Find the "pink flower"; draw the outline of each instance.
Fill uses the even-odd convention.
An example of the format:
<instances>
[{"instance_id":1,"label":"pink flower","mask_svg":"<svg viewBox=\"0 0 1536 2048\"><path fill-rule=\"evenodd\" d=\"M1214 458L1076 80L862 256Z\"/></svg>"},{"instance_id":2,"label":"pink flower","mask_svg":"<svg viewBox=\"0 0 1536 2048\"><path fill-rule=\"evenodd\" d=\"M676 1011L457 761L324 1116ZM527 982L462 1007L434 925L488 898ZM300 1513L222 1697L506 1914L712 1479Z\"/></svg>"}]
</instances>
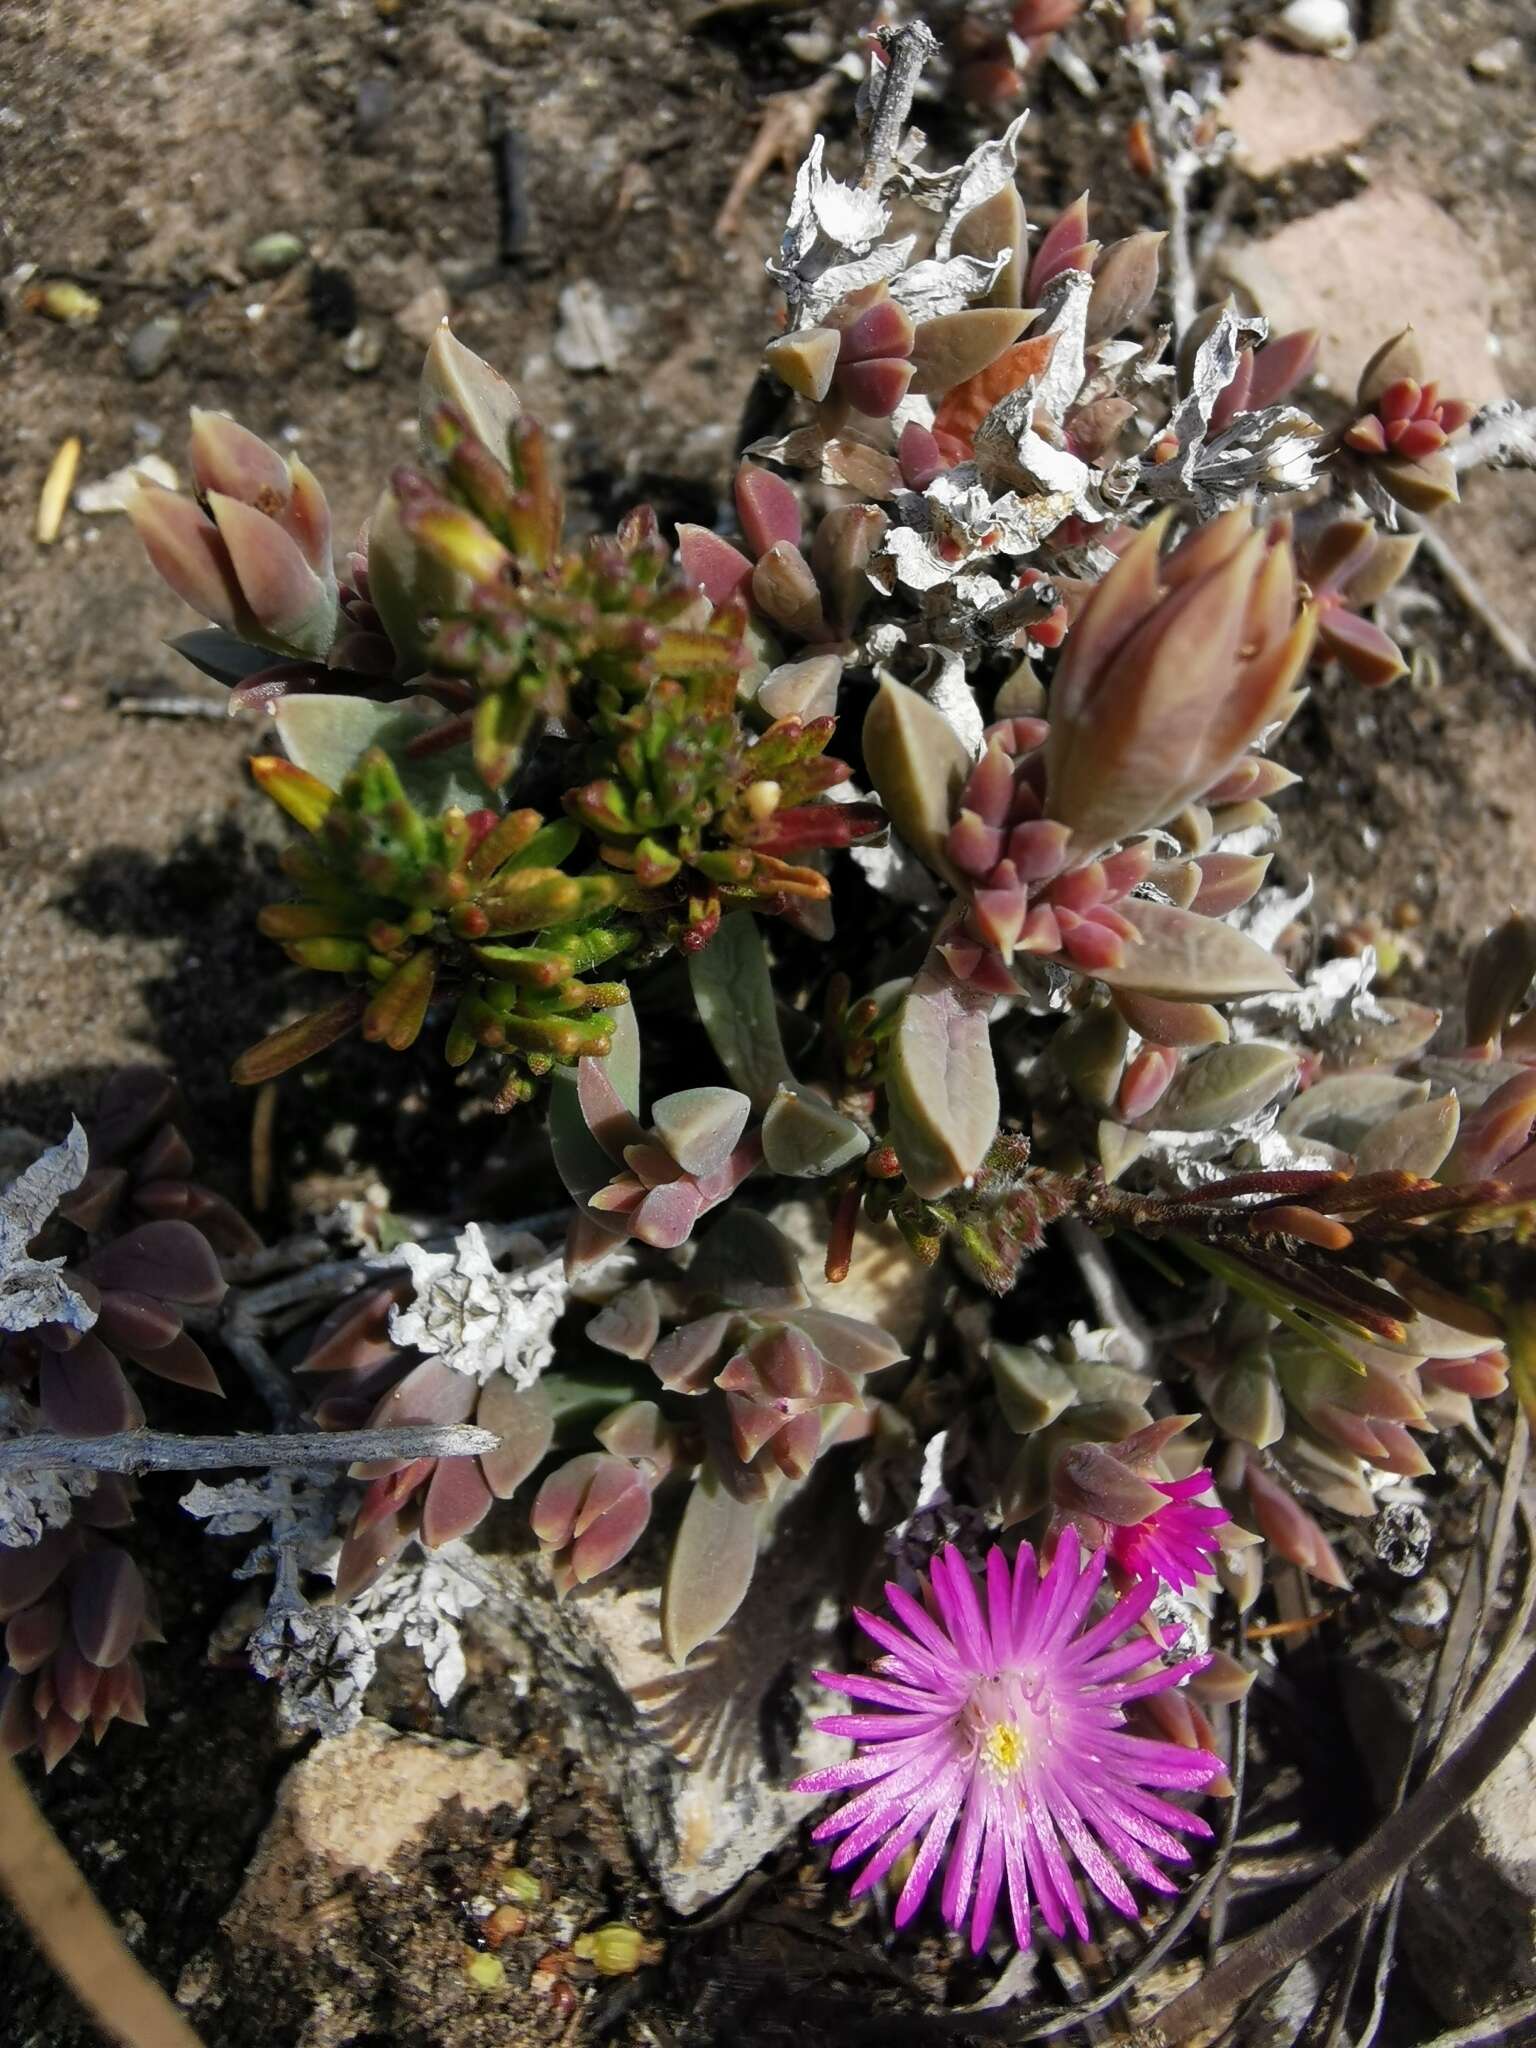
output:
<instances>
[{"instance_id":1,"label":"pink flower","mask_svg":"<svg viewBox=\"0 0 1536 2048\"><path fill-rule=\"evenodd\" d=\"M1139 1911L1120 1868L1156 1891L1177 1889L1156 1860L1187 1862L1190 1853L1178 1835L1210 1836L1209 1827L1150 1788L1199 1789L1221 1772L1218 1758L1126 1732L1123 1706L1176 1685L1207 1662L1203 1657L1147 1672L1149 1645L1144 1633L1122 1642L1151 1605L1158 1583L1150 1577L1084 1629L1106 1569L1102 1549L1083 1564L1075 1532L1068 1529L1044 1575L1030 1546L1022 1544L1011 1569L1000 1548L988 1554L984 1610L967 1567L952 1545L933 1561L926 1605L891 1584L886 1598L901 1625L856 1609L860 1625L886 1652L871 1675L820 1675L829 1686L882 1711L826 1718L820 1728L855 1739L862 1753L801 1780L796 1789L816 1794L862 1787L815 1831L815 1838L844 1837L831 1860L836 1870L869 1853L852 1893L870 1890L911 1844L917 1851L894 1912L898 1928L913 1917L948 1852L940 1905L952 1928L969 1915L972 1950L985 1942L1005 1878L1015 1938L1029 1945L1033 1900L1052 1933L1090 1932L1068 1859L1127 1917Z\"/></svg>"},{"instance_id":2,"label":"pink flower","mask_svg":"<svg viewBox=\"0 0 1536 2048\"><path fill-rule=\"evenodd\" d=\"M1197 1497L1212 1491L1212 1474L1202 1469L1180 1481L1148 1480L1153 1489L1167 1497L1167 1503L1134 1524L1112 1527L1108 1533L1109 1556L1119 1575L1133 1582L1161 1581L1177 1592L1192 1588L1199 1577L1211 1574L1218 1544L1215 1532L1231 1519L1220 1506L1200 1503Z\"/></svg>"}]
</instances>

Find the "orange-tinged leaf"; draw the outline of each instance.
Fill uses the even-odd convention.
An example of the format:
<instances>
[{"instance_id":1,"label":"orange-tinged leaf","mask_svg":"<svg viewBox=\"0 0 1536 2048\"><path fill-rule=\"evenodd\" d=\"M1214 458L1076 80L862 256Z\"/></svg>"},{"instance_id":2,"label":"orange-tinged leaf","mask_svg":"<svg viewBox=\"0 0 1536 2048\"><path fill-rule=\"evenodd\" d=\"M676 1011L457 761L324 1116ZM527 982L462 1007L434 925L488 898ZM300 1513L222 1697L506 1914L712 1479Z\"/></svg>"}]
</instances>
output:
<instances>
[{"instance_id":1,"label":"orange-tinged leaf","mask_svg":"<svg viewBox=\"0 0 1536 2048\"><path fill-rule=\"evenodd\" d=\"M949 392L935 415L934 432L951 434L971 448L976 430L991 410L1003 398L1046 371L1056 339L1049 335L1025 339L1004 350L994 361Z\"/></svg>"}]
</instances>

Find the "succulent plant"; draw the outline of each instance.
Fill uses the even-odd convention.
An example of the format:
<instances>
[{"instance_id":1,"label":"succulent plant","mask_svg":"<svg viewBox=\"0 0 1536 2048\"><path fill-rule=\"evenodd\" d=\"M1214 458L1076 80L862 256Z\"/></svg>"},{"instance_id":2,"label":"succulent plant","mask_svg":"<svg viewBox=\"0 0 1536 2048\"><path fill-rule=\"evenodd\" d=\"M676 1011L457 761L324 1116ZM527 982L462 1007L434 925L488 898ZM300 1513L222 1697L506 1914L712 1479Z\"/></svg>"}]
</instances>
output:
<instances>
[{"instance_id":1,"label":"succulent plant","mask_svg":"<svg viewBox=\"0 0 1536 2048\"><path fill-rule=\"evenodd\" d=\"M219 1258L260 1249L260 1239L225 1199L193 1180L193 1154L176 1120L181 1111L174 1080L156 1068L127 1067L105 1084L89 1133L79 1125L0 1193L0 1436L44 1431L75 1440L141 1428L146 1416L124 1364L203 1393L220 1394L220 1381L186 1319L217 1305L227 1290ZM46 1491L24 1488L15 1512L0 1473L0 1620L6 1624L4 1665L0 1667L0 1748L8 1755L36 1746L51 1771L89 1726L98 1742L114 1718L144 1721L144 1692L133 1651L157 1635L143 1576L111 1537L133 1520L129 1488L117 1476L78 1468L50 1474Z\"/></svg>"},{"instance_id":2,"label":"succulent plant","mask_svg":"<svg viewBox=\"0 0 1536 2048\"><path fill-rule=\"evenodd\" d=\"M857 1466L858 1505L894 1559L893 1611L922 1636L911 1594L939 1542L1004 1529L988 1581L1026 1604L1091 1548L1081 1625L1103 1572L1138 1615L1253 1606L1275 1561L1340 1588L1381 1489L1427 1478L1441 1435L1505 1389L1521 1310L1501 1293L1489 1246L1527 1229L1536 1173L1536 925L1516 911L1477 948L1457 1042L1432 1052L1438 1014L1378 990L1364 931L1327 954L1305 898L1271 881L1286 730L1314 658L1374 686L1404 673L1406 652L1368 613L1415 565L1396 507L1427 513L1456 491L1449 440L1465 422L1400 335L1367 364L1352 423L1328 434L1300 403L1319 340L1193 297L1177 244L1151 225L1101 244L1085 192L1032 235L1016 178L1021 122L946 169L874 118L857 182L835 176L819 136L802 165L772 271L786 315L762 357L787 411L736 459L717 528L684 522L673 545L643 507L596 539L568 536L552 442L496 374L442 329L427 354L418 455L395 472L339 576L315 480L225 419L194 419L194 499L146 495L134 514L155 563L218 628L181 644L277 730L254 774L307 836L283 861L297 897L261 918L295 964L342 977L341 996L243 1055L238 1077L263 1081L354 1032L405 1055L441 1004L451 1062L491 1054L504 1109L546 1087L548 1150L571 1201L564 1257L476 1229L417 1248L319 1324L304 1360L320 1427L475 1421L502 1439L495 1452L363 1463L338 1559L337 1631L387 1595L404 1550L467 1538L516 1493L560 1594L666 1550L661 1634L679 1662L731 1620L781 1514L809 1512ZM115 1360L87 1385L94 1344L181 1361L183 1277L92 1246L66 1267L19 1241L16 1289L48 1307L6 1340L10 1382L53 1414L136 1415ZM1223 1784L1215 1730L1247 1676L1217 1654L1178 1687L1127 1676L1123 1742L1159 1742L1169 1782ZM876 1255L945 1266L917 1339L810 1297L798 1251L763 1209L788 1196L816 1221L831 1289ZM47 1488L27 1497L51 1570L19 1605L21 1660L34 1660L101 1544L83 1501ZM139 1624L106 1637L83 1612L59 1684L12 1678L7 1723L56 1748L85 1717L78 1659L115 1674ZM1033 0L956 32L954 64L983 102L1081 10ZM1015 1783L1025 1705L973 1686L966 1652L936 1740L995 1743L989 1787ZM1118 1331L1060 1333L1024 1270L1060 1226ZM149 1218L232 1227L175 1160L125 1168L109 1194ZM872 109L931 41L916 27L874 39ZM975 1594L958 1547L933 1565L960 1647ZM1122 22L1150 97L1165 68L1139 5ZM1208 164L1200 96L1178 93L1168 134ZM954 1900L969 1891L977 1835L963 1822ZM1117 1673L1153 1658L1152 1636L1115 1651ZM1012 1610L988 1621L1017 1664ZM1131 1270L1145 1328L1118 1301ZM1171 281L1180 340L1157 320ZM99 1676L92 1707L132 1682Z\"/></svg>"}]
</instances>

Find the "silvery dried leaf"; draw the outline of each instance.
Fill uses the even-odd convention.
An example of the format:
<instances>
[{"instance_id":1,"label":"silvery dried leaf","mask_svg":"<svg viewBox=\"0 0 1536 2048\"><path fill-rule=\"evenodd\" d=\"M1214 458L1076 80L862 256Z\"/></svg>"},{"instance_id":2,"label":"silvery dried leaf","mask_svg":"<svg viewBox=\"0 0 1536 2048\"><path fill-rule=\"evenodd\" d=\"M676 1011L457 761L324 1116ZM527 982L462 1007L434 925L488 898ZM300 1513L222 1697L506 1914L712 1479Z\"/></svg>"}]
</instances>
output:
<instances>
[{"instance_id":1,"label":"silvery dried leaf","mask_svg":"<svg viewBox=\"0 0 1536 2048\"><path fill-rule=\"evenodd\" d=\"M1041 316L1045 323L1041 333L1056 337L1048 365L1036 388L1036 404L1040 415L1059 427L1082 390L1085 373L1085 335L1093 284L1090 274L1073 269L1064 272L1047 287Z\"/></svg>"},{"instance_id":2,"label":"silvery dried leaf","mask_svg":"<svg viewBox=\"0 0 1536 2048\"><path fill-rule=\"evenodd\" d=\"M974 760L979 759L983 748L984 722L975 693L967 678L965 661L954 649L935 647L927 650L937 664L937 676L919 685L927 699L947 720Z\"/></svg>"},{"instance_id":3,"label":"silvery dried leaf","mask_svg":"<svg viewBox=\"0 0 1536 2048\"><path fill-rule=\"evenodd\" d=\"M789 300L793 326L812 325L850 292L900 273L915 244L915 237L873 248L889 221L889 209L877 195L830 177L823 169L825 139L817 134L799 170L778 256L765 266Z\"/></svg>"},{"instance_id":4,"label":"silvery dried leaf","mask_svg":"<svg viewBox=\"0 0 1536 2048\"><path fill-rule=\"evenodd\" d=\"M53 1321L83 1333L96 1322L96 1311L66 1282L64 1258L35 1259L27 1247L39 1235L61 1201L80 1186L88 1167L89 1149L86 1133L74 1118L67 1139L50 1148L14 1178L0 1195L0 1329L19 1333Z\"/></svg>"},{"instance_id":5,"label":"silvery dried leaf","mask_svg":"<svg viewBox=\"0 0 1536 2048\"><path fill-rule=\"evenodd\" d=\"M376 1655L362 1625L346 1607L313 1606L295 1596L274 1602L247 1646L252 1669L260 1676L279 1681L281 1718L293 1729L313 1728L322 1735L345 1734L361 1720L364 1696L376 1672Z\"/></svg>"},{"instance_id":6,"label":"silvery dried leaf","mask_svg":"<svg viewBox=\"0 0 1536 2048\"><path fill-rule=\"evenodd\" d=\"M1090 523L1101 523L1106 514L1098 493L1098 473L1068 449L1054 446L1032 429L1037 393L1026 386L999 401L978 427L975 438L977 468L985 476L1005 481L1024 495L997 502L992 511L1001 520L1012 510L1009 553L1030 552L1061 520L1074 515Z\"/></svg>"},{"instance_id":7,"label":"silvery dried leaf","mask_svg":"<svg viewBox=\"0 0 1536 2048\"><path fill-rule=\"evenodd\" d=\"M1269 1106L1225 1127L1210 1131L1150 1131L1139 1163L1157 1170L1180 1187L1191 1187L1221 1180L1233 1171L1232 1156L1237 1147L1259 1145L1274 1133L1279 1107ZM1289 1150L1288 1140L1281 1143Z\"/></svg>"},{"instance_id":8,"label":"silvery dried leaf","mask_svg":"<svg viewBox=\"0 0 1536 2048\"><path fill-rule=\"evenodd\" d=\"M1142 468L1141 486L1152 499L1189 501L1200 518L1211 517L1235 501L1260 491L1288 492L1308 488L1317 477L1316 443L1322 433L1319 425L1294 407L1279 406L1240 414L1214 438L1198 440L1166 462Z\"/></svg>"},{"instance_id":9,"label":"silvery dried leaf","mask_svg":"<svg viewBox=\"0 0 1536 2048\"><path fill-rule=\"evenodd\" d=\"M1233 921L1260 945L1272 951L1287 929L1309 909L1315 893L1313 880L1309 877L1295 892L1288 892L1278 886L1265 887L1234 915Z\"/></svg>"},{"instance_id":10,"label":"silvery dried leaf","mask_svg":"<svg viewBox=\"0 0 1536 2048\"><path fill-rule=\"evenodd\" d=\"M1028 115L1027 109L1012 122L1002 136L984 142L969 155L963 164L937 171L911 165L905 179L913 201L927 209L946 213L935 244L935 255L942 260L949 255L958 226L966 215L994 197L1012 181L1017 168L1019 143Z\"/></svg>"},{"instance_id":11,"label":"silvery dried leaf","mask_svg":"<svg viewBox=\"0 0 1536 2048\"><path fill-rule=\"evenodd\" d=\"M198 1480L179 1503L186 1512L206 1522L209 1535L224 1537L250 1533L268 1522L274 1510L269 1475L261 1479L240 1479L216 1485Z\"/></svg>"},{"instance_id":12,"label":"silvery dried leaf","mask_svg":"<svg viewBox=\"0 0 1536 2048\"><path fill-rule=\"evenodd\" d=\"M1258 347L1268 335L1267 322L1255 316L1241 315L1230 301L1223 308L1211 332L1198 349L1191 372L1191 389L1172 414L1165 431L1175 436L1176 454L1147 475L1173 472L1187 484L1186 464L1192 468L1192 457L1203 444L1214 406L1236 373L1241 352L1246 347Z\"/></svg>"},{"instance_id":13,"label":"silvery dried leaf","mask_svg":"<svg viewBox=\"0 0 1536 2048\"><path fill-rule=\"evenodd\" d=\"M951 257L945 260L929 259L912 266L892 282L891 297L906 311L916 325L962 310L985 294L1011 259L1011 252L1003 250L992 261L970 256Z\"/></svg>"}]
</instances>

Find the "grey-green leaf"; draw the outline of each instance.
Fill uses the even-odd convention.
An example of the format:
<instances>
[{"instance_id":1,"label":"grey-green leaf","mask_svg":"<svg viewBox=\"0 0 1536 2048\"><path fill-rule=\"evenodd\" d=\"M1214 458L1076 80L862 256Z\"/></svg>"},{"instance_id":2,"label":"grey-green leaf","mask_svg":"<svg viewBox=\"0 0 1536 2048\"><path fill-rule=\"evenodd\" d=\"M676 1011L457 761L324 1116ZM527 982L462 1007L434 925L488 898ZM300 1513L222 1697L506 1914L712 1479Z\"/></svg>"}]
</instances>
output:
<instances>
[{"instance_id":1,"label":"grey-green leaf","mask_svg":"<svg viewBox=\"0 0 1536 2048\"><path fill-rule=\"evenodd\" d=\"M1282 1112L1277 1126L1285 1136L1320 1141L1353 1153L1373 1127L1428 1099L1429 1083L1405 1079L1389 1072L1363 1070L1327 1077L1301 1092Z\"/></svg>"},{"instance_id":2,"label":"grey-green leaf","mask_svg":"<svg viewBox=\"0 0 1536 2048\"><path fill-rule=\"evenodd\" d=\"M997 1132L1000 1101L987 1024L992 1002L927 969L914 982L902 1004L887 1071L887 1097L891 1120L891 1139L913 1191L928 1200L953 1190L979 1168Z\"/></svg>"},{"instance_id":3,"label":"grey-green leaf","mask_svg":"<svg viewBox=\"0 0 1536 2048\"><path fill-rule=\"evenodd\" d=\"M454 337L445 319L436 330L424 361L419 388L419 412L424 442L429 439L431 418L440 406L449 405L460 413L502 466L509 467L511 426L523 408L515 391L497 371Z\"/></svg>"},{"instance_id":4,"label":"grey-green leaf","mask_svg":"<svg viewBox=\"0 0 1536 2048\"><path fill-rule=\"evenodd\" d=\"M770 1171L787 1176L825 1178L867 1154L870 1140L858 1124L809 1091L787 1086L781 1087L767 1111L762 1128L764 1160Z\"/></svg>"},{"instance_id":5,"label":"grey-green leaf","mask_svg":"<svg viewBox=\"0 0 1536 2048\"><path fill-rule=\"evenodd\" d=\"M1368 1131L1356 1151L1356 1172L1404 1171L1426 1179L1433 1176L1450 1153L1459 1129L1460 1105L1454 1092L1408 1106Z\"/></svg>"},{"instance_id":6,"label":"grey-green leaf","mask_svg":"<svg viewBox=\"0 0 1536 2048\"><path fill-rule=\"evenodd\" d=\"M712 942L689 958L690 985L696 1006L714 1050L733 1081L750 1097L754 1108L761 1113L770 1105L781 1087L792 1081L781 1037L764 941L752 915L741 910L726 917Z\"/></svg>"},{"instance_id":7,"label":"grey-green leaf","mask_svg":"<svg viewBox=\"0 0 1536 2048\"><path fill-rule=\"evenodd\" d=\"M1144 1118L1153 1129L1175 1132L1201 1132L1227 1127L1265 1108L1297 1075L1300 1058L1286 1048L1261 1042L1249 1042L1216 1047L1182 1066L1163 1097Z\"/></svg>"},{"instance_id":8,"label":"grey-green leaf","mask_svg":"<svg viewBox=\"0 0 1536 2048\"><path fill-rule=\"evenodd\" d=\"M927 865L959 887L960 880L944 852L944 843L972 765L970 754L949 720L925 698L886 675L866 715L862 731L862 745L867 769L899 835Z\"/></svg>"},{"instance_id":9,"label":"grey-green leaf","mask_svg":"<svg viewBox=\"0 0 1536 2048\"><path fill-rule=\"evenodd\" d=\"M755 1567L762 1516L761 1505L740 1503L726 1490L712 1464L706 1463L701 1469L686 1506L670 1558L662 1599L661 1625L664 1647L676 1663L682 1664L694 1648L720 1631L737 1611L749 1588Z\"/></svg>"},{"instance_id":10,"label":"grey-green leaf","mask_svg":"<svg viewBox=\"0 0 1536 2048\"><path fill-rule=\"evenodd\" d=\"M1262 993L1289 992L1296 985L1274 955L1231 925L1167 905L1137 899L1127 907L1142 938L1127 946L1122 966L1094 971L1094 977L1109 986L1175 1001L1218 1001Z\"/></svg>"},{"instance_id":11,"label":"grey-green leaf","mask_svg":"<svg viewBox=\"0 0 1536 2048\"><path fill-rule=\"evenodd\" d=\"M276 704L275 721L289 759L336 790L371 747L381 747L390 754L407 795L421 810L434 815L451 806L473 811L484 803L484 789L475 773L467 743L415 761L405 753L406 744L427 729L423 719L409 711L355 696L318 693L287 695Z\"/></svg>"},{"instance_id":12,"label":"grey-green leaf","mask_svg":"<svg viewBox=\"0 0 1536 2048\"><path fill-rule=\"evenodd\" d=\"M651 1114L657 1135L679 1165L688 1173L705 1177L721 1170L742 1136L751 1108L749 1098L737 1089L708 1085L677 1091L655 1101Z\"/></svg>"}]
</instances>

